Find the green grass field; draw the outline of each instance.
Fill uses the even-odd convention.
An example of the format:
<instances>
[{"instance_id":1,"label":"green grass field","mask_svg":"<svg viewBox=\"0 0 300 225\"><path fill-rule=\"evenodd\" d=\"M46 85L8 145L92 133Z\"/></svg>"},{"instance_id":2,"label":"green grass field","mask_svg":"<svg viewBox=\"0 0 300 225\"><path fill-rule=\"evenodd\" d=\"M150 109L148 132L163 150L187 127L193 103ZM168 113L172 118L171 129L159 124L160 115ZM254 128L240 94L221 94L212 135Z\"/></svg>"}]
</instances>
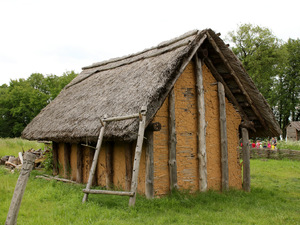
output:
<instances>
[{"instance_id":1,"label":"green grass field","mask_svg":"<svg viewBox=\"0 0 300 225\"><path fill-rule=\"evenodd\" d=\"M42 180L34 177L44 172L35 170L32 172L25 191L18 217L18 224L118 224L300 224L300 161L280 160L251 160L251 192L247 193L239 190L234 190L224 193L209 191L205 193L190 194L179 192L175 192L169 196L148 200L142 196L138 196L135 208L128 208L128 197L101 195L90 195L88 203L82 204L81 202L83 195L82 190L85 186ZM18 176L18 171L13 174L0 165L0 223L4 225Z\"/></svg>"}]
</instances>

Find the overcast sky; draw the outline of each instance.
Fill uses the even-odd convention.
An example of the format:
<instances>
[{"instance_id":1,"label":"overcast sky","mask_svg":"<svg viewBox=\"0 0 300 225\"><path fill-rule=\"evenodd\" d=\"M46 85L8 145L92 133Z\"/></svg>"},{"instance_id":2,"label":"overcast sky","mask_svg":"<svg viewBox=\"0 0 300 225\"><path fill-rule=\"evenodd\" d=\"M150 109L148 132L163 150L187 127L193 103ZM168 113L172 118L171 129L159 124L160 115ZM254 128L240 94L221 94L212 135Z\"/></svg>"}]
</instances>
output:
<instances>
[{"instance_id":1,"label":"overcast sky","mask_svg":"<svg viewBox=\"0 0 300 225\"><path fill-rule=\"evenodd\" d=\"M133 53L156 45L163 41L173 38L193 29L201 29L210 28L222 34L220 38L224 38L229 31L236 30L239 24L250 23L271 29L275 35L285 41L289 38L295 39L300 37L300 0L279 1L275 0L253 0L249 1L233 0L152 0L148 1L136 0L81 0L0 0L0 84L8 83L12 79L27 78L33 73L62 75L66 71L74 70L79 73L82 67L97 62Z\"/></svg>"}]
</instances>

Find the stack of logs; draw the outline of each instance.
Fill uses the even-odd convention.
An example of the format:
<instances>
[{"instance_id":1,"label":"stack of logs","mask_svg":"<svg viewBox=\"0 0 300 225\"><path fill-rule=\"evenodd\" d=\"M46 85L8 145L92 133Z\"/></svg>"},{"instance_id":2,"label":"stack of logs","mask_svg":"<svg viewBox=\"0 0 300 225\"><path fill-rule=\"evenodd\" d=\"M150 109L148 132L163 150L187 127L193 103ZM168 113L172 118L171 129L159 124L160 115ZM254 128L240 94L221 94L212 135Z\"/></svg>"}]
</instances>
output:
<instances>
[{"instance_id":1,"label":"stack of logs","mask_svg":"<svg viewBox=\"0 0 300 225\"><path fill-rule=\"evenodd\" d=\"M17 169L21 169L21 168L23 164L23 160L24 152L19 152L18 155L18 157L12 156L3 156L0 160L0 165L4 165L8 168L12 170ZM38 168L42 167L42 163L45 159L46 158L45 155L49 150L43 150L39 149L37 150L31 149L26 152L28 152L32 153L36 156L34 168Z\"/></svg>"}]
</instances>

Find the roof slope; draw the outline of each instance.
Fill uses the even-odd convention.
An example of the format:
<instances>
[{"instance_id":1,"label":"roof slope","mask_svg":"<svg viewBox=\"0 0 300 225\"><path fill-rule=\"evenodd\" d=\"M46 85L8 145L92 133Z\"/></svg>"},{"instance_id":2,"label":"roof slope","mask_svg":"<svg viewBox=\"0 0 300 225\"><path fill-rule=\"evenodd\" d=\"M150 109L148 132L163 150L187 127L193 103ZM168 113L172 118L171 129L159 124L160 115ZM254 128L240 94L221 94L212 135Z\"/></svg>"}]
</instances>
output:
<instances>
[{"instance_id":1,"label":"roof slope","mask_svg":"<svg viewBox=\"0 0 300 225\"><path fill-rule=\"evenodd\" d=\"M87 141L96 141L101 126L99 118L106 114L110 117L137 113L143 105L147 106L147 124L152 120L155 114L160 107L178 78L197 51L200 55L199 47L207 49L209 56L205 59L212 63L209 67L215 76L222 75L224 61L216 50L220 46L219 51L224 52L225 58L232 63L232 71L228 72L240 77L242 84L248 90L242 90L241 101L248 102L265 111L262 116L256 116L257 112L253 112L253 107L244 112L244 118L248 119L247 114L253 117L256 133L276 136L280 130L269 107L235 56L219 37L211 30L205 30L201 31L195 30L154 47L135 54L98 63L83 68L82 72L69 84L62 90L58 97L40 112L23 131L22 137L27 139L72 142ZM138 123L136 119L117 122L111 122L106 126L105 139L135 140L137 136ZM238 80L227 79L222 82L228 83L229 92L236 89L238 85L232 85ZM243 111L243 106L232 98L233 103L239 111ZM242 97L249 92L253 100ZM217 66L215 61L220 62Z\"/></svg>"},{"instance_id":2,"label":"roof slope","mask_svg":"<svg viewBox=\"0 0 300 225\"><path fill-rule=\"evenodd\" d=\"M288 127L290 125L298 131L300 131L300 121L291 121L289 125L285 127Z\"/></svg>"}]
</instances>

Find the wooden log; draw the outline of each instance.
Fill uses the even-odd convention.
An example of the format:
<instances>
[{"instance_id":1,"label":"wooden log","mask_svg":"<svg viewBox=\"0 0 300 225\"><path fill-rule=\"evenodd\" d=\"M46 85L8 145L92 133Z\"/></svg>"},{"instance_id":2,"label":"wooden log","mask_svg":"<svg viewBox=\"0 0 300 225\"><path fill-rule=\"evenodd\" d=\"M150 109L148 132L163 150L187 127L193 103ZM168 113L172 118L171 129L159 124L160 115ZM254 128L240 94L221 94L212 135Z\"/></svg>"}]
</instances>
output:
<instances>
[{"instance_id":1,"label":"wooden log","mask_svg":"<svg viewBox=\"0 0 300 225\"><path fill-rule=\"evenodd\" d=\"M114 146L114 142L112 141L108 142L107 141L106 148L106 153L105 151L106 159L106 187L107 189L111 189L113 186L113 177L114 173L113 168L113 158Z\"/></svg>"},{"instance_id":2,"label":"wooden log","mask_svg":"<svg viewBox=\"0 0 300 225\"><path fill-rule=\"evenodd\" d=\"M145 184L145 194L147 199L152 199L154 196L154 165L153 146L153 131L147 130L145 134L147 140L146 151L146 165Z\"/></svg>"},{"instance_id":3,"label":"wooden log","mask_svg":"<svg viewBox=\"0 0 300 225\"><path fill-rule=\"evenodd\" d=\"M77 166L76 171L77 169L76 176L76 182L79 183L83 183L83 152L84 150L81 144L77 144Z\"/></svg>"},{"instance_id":4,"label":"wooden log","mask_svg":"<svg viewBox=\"0 0 300 225\"><path fill-rule=\"evenodd\" d=\"M67 143L64 143L64 167L63 165L64 171L64 175L63 173L64 178L69 178L71 173L70 159L71 149L71 144Z\"/></svg>"},{"instance_id":5,"label":"wooden log","mask_svg":"<svg viewBox=\"0 0 300 225\"><path fill-rule=\"evenodd\" d=\"M138 177L140 160L142 152L142 148L144 136L145 127L146 119L146 115L147 109L146 107L142 107L141 111L142 113L142 121L139 121L139 127L137 143L135 151L135 155L133 169L132 179L131 188L131 192L134 192L134 194L129 200L129 206L134 206L135 204L136 197L136 193L138 182Z\"/></svg>"},{"instance_id":6,"label":"wooden log","mask_svg":"<svg viewBox=\"0 0 300 225\"><path fill-rule=\"evenodd\" d=\"M25 152L24 157L24 162L16 185L12 199L9 210L6 220L5 225L13 225L17 224L17 218L22 199L27 183L30 173L33 168L34 165L35 155L29 152Z\"/></svg>"},{"instance_id":7,"label":"wooden log","mask_svg":"<svg viewBox=\"0 0 300 225\"><path fill-rule=\"evenodd\" d=\"M197 120L198 126L198 135L197 142L198 150L199 168L198 166L199 174L199 190L203 192L207 190L207 169L206 148L206 131L205 110L205 104L204 91L203 82L202 65L201 61L198 57L196 53L195 56L196 75L197 97L197 106L198 122Z\"/></svg>"},{"instance_id":8,"label":"wooden log","mask_svg":"<svg viewBox=\"0 0 300 225\"><path fill-rule=\"evenodd\" d=\"M118 191L102 190L88 189L90 190L86 189L83 189L84 194L85 193L96 194L102 194L115 195L124 196L128 196L132 197L134 194L134 192L130 192Z\"/></svg>"},{"instance_id":9,"label":"wooden log","mask_svg":"<svg viewBox=\"0 0 300 225\"><path fill-rule=\"evenodd\" d=\"M168 112L169 116L168 120L169 140L169 166L170 190L173 190L174 188L178 188L177 179L177 170L176 151L177 139L176 134L176 130L175 111L175 98L174 87L170 92L168 101L169 105Z\"/></svg>"},{"instance_id":10,"label":"wooden log","mask_svg":"<svg viewBox=\"0 0 300 225\"><path fill-rule=\"evenodd\" d=\"M102 120L103 122L118 121L124 120L131 119L139 117L139 113L130 115L123 116L113 117L107 118Z\"/></svg>"},{"instance_id":11,"label":"wooden log","mask_svg":"<svg viewBox=\"0 0 300 225\"><path fill-rule=\"evenodd\" d=\"M246 128L242 128L242 139L243 147L242 145L243 159L243 190L249 192L250 192L250 158L249 139L249 134L247 129Z\"/></svg>"},{"instance_id":12,"label":"wooden log","mask_svg":"<svg viewBox=\"0 0 300 225\"><path fill-rule=\"evenodd\" d=\"M58 175L59 172L59 168L58 163L59 165L58 156L58 149L59 147L57 142L52 142L52 147L53 163L53 175Z\"/></svg>"},{"instance_id":13,"label":"wooden log","mask_svg":"<svg viewBox=\"0 0 300 225\"><path fill-rule=\"evenodd\" d=\"M44 175L37 175L36 178L39 178L44 179L49 181L52 180L63 181L61 182L70 183L77 184L76 182L68 179L60 178L56 177L52 177Z\"/></svg>"},{"instance_id":14,"label":"wooden log","mask_svg":"<svg viewBox=\"0 0 300 225\"><path fill-rule=\"evenodd\" d=\"M95 172L100 151L103 139L105 127L106 127L106 122L102 122L104 123L100 130L100 132L97 143L96 148L96 149L93 160L91 169L90 170L88 181L86 188L87 189L89 190L92 184L92 182ZM83 203L87 201L88 195L88 193L85 193L82 201ZM106 115L103 117L106 118Z\"/></svg>"},{"instance_id":15,"label":"wooden log","mask_svg":"<svg viewBox=\"0 0 300 225\"><path fill-rule=\"evenodd\" d=\"M222 191L228 191L229 189L229 182L228 161L228 147L227 132L226 115L225 94L224 87L222 83L218 82L218 92L219 102L220 122L220 127L221 147L221 157L222 177Z\"/></svg>"},{"instance_id":16,"label":"wooden log","mask_svg":"<svg viewBox=\"0 0 300 225\"><path fill-rule=\"evenodd\" d=\"M125 164L126 168L125 183L125 190L130 191L131 187L132 178L133 166L133 143L131 142L125 144Z\"/></svg>"}]
</instances>

